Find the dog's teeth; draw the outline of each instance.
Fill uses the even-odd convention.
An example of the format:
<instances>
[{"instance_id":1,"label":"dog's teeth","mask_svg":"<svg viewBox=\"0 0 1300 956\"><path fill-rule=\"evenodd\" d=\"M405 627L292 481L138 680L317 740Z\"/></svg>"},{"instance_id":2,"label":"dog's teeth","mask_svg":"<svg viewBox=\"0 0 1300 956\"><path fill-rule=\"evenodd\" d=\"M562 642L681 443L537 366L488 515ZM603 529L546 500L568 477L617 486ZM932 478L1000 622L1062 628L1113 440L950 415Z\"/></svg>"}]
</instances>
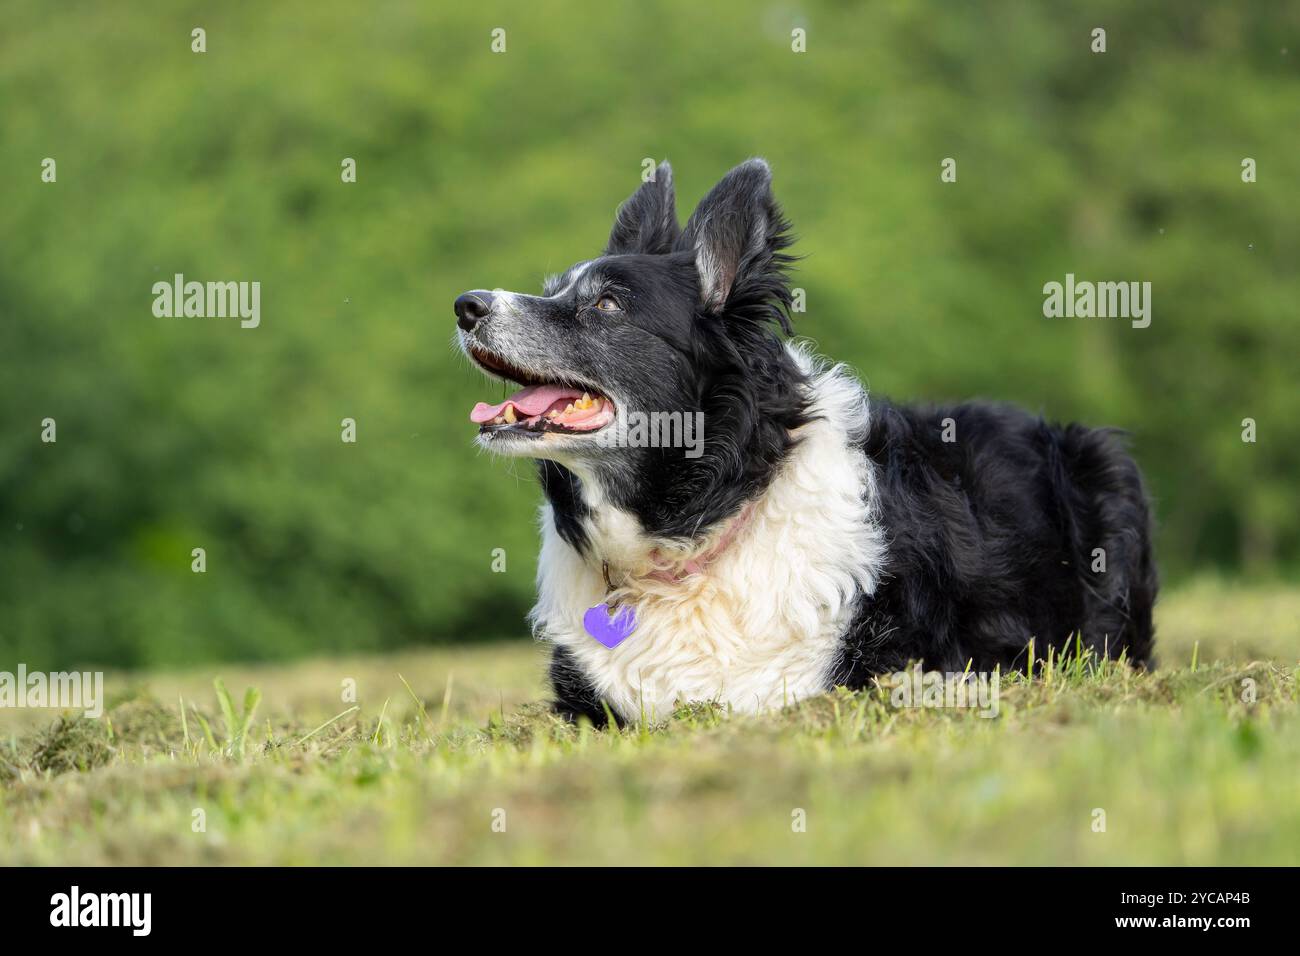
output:
<instances>
[{"instance_id":1,"label":"dog's teeth","mask_svg":"<svg viewBox=\"0 0 1300 956\"><path fill-rule=\"evenodd\" d=\"M497 425L504 424L504 417L501 415L499 415L494 418L492 423Z\"/></svg>"},{"instance_id":2,"label":"dog's teeth","mask_svg":"<svg viewBox=\"0 0 1300 956\"><path fill-rule=\"evenodd\" d=\"M506 423L513 424L517 421L513 405L507 407L504 413L504 419Z\"/></svg>"},{"instance_id":3,"label":"dog's teeth","mask_svg":"<svg viewBox=\"0 0 1300 956\"><path fill-rule=\"evenodd\" d=\"M569 403L564 410L566 414L572 413L575 411L575 407L573 403Z\"/></svg>"}]
</instances>

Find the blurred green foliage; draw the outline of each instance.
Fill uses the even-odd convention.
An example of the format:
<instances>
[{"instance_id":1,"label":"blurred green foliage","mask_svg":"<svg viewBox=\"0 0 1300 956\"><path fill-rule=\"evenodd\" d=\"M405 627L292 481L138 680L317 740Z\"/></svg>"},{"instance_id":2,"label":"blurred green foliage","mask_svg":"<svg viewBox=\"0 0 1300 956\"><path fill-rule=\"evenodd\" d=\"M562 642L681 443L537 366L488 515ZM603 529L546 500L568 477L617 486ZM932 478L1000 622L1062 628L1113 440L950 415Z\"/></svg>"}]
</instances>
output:
<instances>
[{"instance_id":1,"label":"blurred green foliage","mask_svg":"<svg viewBox=\"0 0 1300 956\"><path fill-rule=\"evenodd\" d=\"M171 664L218 657L254 659L522 634L535 565L537 493L527 463L495 461L473 450L470 405L497 393L451 349L453 295L473 286L537 289L542 276L598 251L646 156L674 162L682 214L728 167L752 154L768 157L805 257L796 276L809 305L798 326L828 355L853 363L873 390L900 399L1003 398L1063 419L1126 427L1154 490L1167 580L1204 567L1253 574L1286 573L1300 553L1296 282L1300 245L1300 5L1264 2L609 4L47 4L10 2L0 43L0 237L0 665ZM1041 286L1070 272L1082 279L1152 281L1153 323L1142 331L1121 320L1044 319ZM262 326L243 331L236 320L153 317L151 285L178 272L190 279L261 281ZM939 182L942 158L958 160L958 182ZM1108 30L1108 52L1089 52L1093 27ZM357 159L358 183L340 182L342 158ZM357 419L358 443L340 442L342 418ZM40 182L42 158L57 159L57 184ZM1258 160L1259 182L1241 182L1240 161ZM790 52L794 26L807 28L807 53ZM1258 421L1258 443L1242 444L1242 418ZM190 572L193 547L207 549L207 573ZM193 27L207 30L207 53L190 52ZM39 441L44 418L57 420L57 444ZM506 549L507 573L491 573L492 548ZM504 55L488 49L494 27L507 30Z\"/></svg>"}]
</instances>

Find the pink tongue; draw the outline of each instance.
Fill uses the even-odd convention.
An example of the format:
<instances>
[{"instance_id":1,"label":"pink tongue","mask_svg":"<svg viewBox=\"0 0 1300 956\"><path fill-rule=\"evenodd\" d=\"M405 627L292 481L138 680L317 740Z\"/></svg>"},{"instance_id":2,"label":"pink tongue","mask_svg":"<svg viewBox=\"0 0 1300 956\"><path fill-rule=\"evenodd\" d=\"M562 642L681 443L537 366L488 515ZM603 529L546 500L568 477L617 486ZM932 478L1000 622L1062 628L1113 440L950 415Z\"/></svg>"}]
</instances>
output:
<instances>
[{"instance_id":1,"label":"pink tongue","mask_svg":"<svg viewBox=\"0 0 1300 956\"><path fill-rule=\"evenodd\" d=\"M540 385L524 388L495 406L480 402L475 405L470 415L470 419L473 423L482 424L488 423L503 413L508 406L513 406L518 417L529 418L543 413L557 401L564 399L579 399L582 395L582 391L555 385Z\"/></svg>"}]
</instances>

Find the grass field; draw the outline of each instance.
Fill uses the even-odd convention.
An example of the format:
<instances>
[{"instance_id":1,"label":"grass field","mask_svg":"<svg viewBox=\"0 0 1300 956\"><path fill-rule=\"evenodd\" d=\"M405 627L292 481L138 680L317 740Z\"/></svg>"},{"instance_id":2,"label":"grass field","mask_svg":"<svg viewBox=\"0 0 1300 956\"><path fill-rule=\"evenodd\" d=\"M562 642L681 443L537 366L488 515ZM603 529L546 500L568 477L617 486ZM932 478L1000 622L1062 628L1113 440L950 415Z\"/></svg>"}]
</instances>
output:
<instances>
[{"instance_id":1,"label":"grass field","mask_svg":"<svg viewBox=\"0 0 1300 956\"><path fill-rule=\"evenodd\" d=\"M1055 666L1039 679L1003 678L999 717L986 720L967 710L894 708L886 691L838 692L760 718L740 718L700 704L647 727L607 733L562 725L541 707L543 650L530 642L378 658L317 660L290 666L220 669L232 706L224 715L209 671L176 674L108 675L108 719L92 720L46 711L0 710L0 862L11 864L333 864L752 863L1295 864L1300 861L1300 702L1296 686L1300 625L1300 591L1204 582L1167 595L1159 612L1161 667L1150 675L1113 665ZM261 702L241 737L245 687L258 688ZM344 681L356 681L356 709L344 697Z\"/></svg>"}]
</instances>

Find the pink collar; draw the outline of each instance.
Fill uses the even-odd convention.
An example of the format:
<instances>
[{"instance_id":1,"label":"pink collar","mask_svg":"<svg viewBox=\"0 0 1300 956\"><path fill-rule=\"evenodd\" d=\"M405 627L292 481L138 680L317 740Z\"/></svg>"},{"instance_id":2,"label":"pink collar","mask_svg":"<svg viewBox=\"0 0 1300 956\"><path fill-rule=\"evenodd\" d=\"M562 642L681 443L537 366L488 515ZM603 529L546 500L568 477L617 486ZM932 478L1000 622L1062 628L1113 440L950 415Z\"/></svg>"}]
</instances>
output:
<instances>
[{"instance_id":1,"label":"pink collar","mask_svg":"<svg viewBox=\"0 0 1300 956\"><path fill-rule=\"evenodd\" d=\"M674 571L669 568L658 568L646 576L664 584L677 584L689 575L700 574L732 544L744 529L752 518L757 502L752 500L741 511L719 537L713 546L703 553L684 562L680 570ZM651 551L651 561L657 565L661 559L661 552L657 548ZM608 573L606 575L608 585Z\"/></svg>"}]
</instances>

